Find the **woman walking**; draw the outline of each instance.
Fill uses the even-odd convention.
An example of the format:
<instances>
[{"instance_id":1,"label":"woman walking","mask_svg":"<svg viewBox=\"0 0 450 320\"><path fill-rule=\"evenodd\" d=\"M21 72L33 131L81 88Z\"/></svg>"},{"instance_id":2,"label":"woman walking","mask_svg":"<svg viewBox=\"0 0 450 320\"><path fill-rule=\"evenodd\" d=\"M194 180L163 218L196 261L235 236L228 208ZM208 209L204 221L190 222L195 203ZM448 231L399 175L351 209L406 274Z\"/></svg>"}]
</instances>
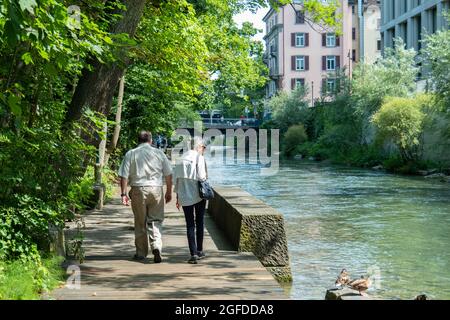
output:
<instances>
[{"instance_id":1,"label":"woman walking","mask_svg":"<svg viewBox=\"0 0 450 320\"><path fill-rule=\"evenodd\" d=\"M193 148L182 156L175 169L175 186L174 191L177 195L177 208L183 207L186 223L188 243L191 256L187 263L197 264L199 259L206 257L203 251L204 223L204 218L206 205L206 201L200 197L199 190L199 181L203 181L207 179L207 171L205 158L203 156L206 146L203 141L199 140L194 144Z\"/></svg>"}]
</instances>

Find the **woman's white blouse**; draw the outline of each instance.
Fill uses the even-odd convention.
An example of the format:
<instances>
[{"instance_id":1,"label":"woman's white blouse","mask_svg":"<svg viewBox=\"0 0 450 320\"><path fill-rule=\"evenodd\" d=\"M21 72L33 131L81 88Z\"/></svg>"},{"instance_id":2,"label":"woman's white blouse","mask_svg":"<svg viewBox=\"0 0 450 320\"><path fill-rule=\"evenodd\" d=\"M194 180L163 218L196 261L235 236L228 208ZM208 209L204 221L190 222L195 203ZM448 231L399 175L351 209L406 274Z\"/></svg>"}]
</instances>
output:
<instances>
[{"instance_id":1,"label":"woman's white blouse","mask_svg":"<svg viewBox=\"0 0 450 320\"><path fill-rule=\"evenodd\" d=\"M177 163L174 171L175 185L174 191L178 196L178 201L181 206L190 206L202 201L199 195L199 190L198 181L207 179L206 165L205 158L196 151L190 150L183 155ZM198 160L198 167L197 164L197 158Z\"/></svg>"}]
</instances>

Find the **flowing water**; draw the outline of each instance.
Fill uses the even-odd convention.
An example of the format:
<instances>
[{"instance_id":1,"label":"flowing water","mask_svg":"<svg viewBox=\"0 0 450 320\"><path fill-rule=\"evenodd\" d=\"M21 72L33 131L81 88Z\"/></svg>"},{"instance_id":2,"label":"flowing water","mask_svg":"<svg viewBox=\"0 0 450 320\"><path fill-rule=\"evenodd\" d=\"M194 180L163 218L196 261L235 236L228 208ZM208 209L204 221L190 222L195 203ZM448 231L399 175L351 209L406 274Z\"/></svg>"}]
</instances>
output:
<instances>
[{"instance_id":1,"label":"flowing water","mask_svg":"<svg viewBox=\"0 0 450 320\"><path fill-rule=\"evenodd\" d=\"M371 296L386 299L411 299L422 292L435 299L450 299L450 184L417 177L408 177L367 170L295 161L282 162L278 174L273 176L262 176L258 165L226 165L210 160L209 165L210 180L214 184L239 186L281 212L284 216L294 281L288 291L293 299L323 299L328 288L332 287L337 276L342 268L346 268L354 278L367 273L373 275L374 285L368 292Z\"/></svg>"}]
</instances>

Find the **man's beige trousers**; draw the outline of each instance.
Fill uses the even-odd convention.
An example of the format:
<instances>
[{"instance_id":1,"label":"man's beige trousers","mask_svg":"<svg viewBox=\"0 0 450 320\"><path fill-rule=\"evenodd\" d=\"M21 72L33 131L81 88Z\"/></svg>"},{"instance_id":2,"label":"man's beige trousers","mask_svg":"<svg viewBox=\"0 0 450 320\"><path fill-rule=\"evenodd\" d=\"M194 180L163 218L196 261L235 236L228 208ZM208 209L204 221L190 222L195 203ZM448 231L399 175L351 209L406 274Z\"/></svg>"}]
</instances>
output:
<instances>
[{"instance_id":1,"label":"man's beige trousers","mask_svg":"<svg viewBox=\"0 0 450 320\"><path fill-rule=\"evenodd\" d=\"M147 257L149 250L149 240L152 251L158 249L161 253L162 249L162 239L161 237L162 225L164 218L164 198L163 187L132 187L130 193L132 210L134 214L136 255L140 257Z\"/></svg>"}]
</instances>

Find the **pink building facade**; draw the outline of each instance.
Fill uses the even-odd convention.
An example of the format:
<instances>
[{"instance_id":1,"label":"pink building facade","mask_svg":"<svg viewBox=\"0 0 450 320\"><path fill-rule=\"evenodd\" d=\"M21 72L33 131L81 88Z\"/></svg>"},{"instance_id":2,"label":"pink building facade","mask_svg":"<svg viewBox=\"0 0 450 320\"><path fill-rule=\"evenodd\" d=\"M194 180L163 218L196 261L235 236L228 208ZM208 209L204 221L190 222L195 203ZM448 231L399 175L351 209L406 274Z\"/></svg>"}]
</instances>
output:
<instances>
[{"instance_id":1,"label":"pink building facade","mask_svg":"<svg viewBox=\"0 0 450 320\"><path fill-rule=\"evenodd\" d=\"M321 27L311 27L304 18L289 5L285 5L277 10L271 9L264 18L266 25L266 33L265 40L267 49L265 59L270 71L270 81L267 87L267 98L271 97L281 90L289 91L299 86L307 86L307 99L313 106L315 101L335 89L337 84L336 78L338 73L343 70L348 74L352 72L353 64L357 59L352 58L354 53L352 35L353 27L354 1L341 0L342 22L342 35L338 36L331 30L317 30ZM299 4L295 7L300 9Z\"/></svg>"}]
</instances>

